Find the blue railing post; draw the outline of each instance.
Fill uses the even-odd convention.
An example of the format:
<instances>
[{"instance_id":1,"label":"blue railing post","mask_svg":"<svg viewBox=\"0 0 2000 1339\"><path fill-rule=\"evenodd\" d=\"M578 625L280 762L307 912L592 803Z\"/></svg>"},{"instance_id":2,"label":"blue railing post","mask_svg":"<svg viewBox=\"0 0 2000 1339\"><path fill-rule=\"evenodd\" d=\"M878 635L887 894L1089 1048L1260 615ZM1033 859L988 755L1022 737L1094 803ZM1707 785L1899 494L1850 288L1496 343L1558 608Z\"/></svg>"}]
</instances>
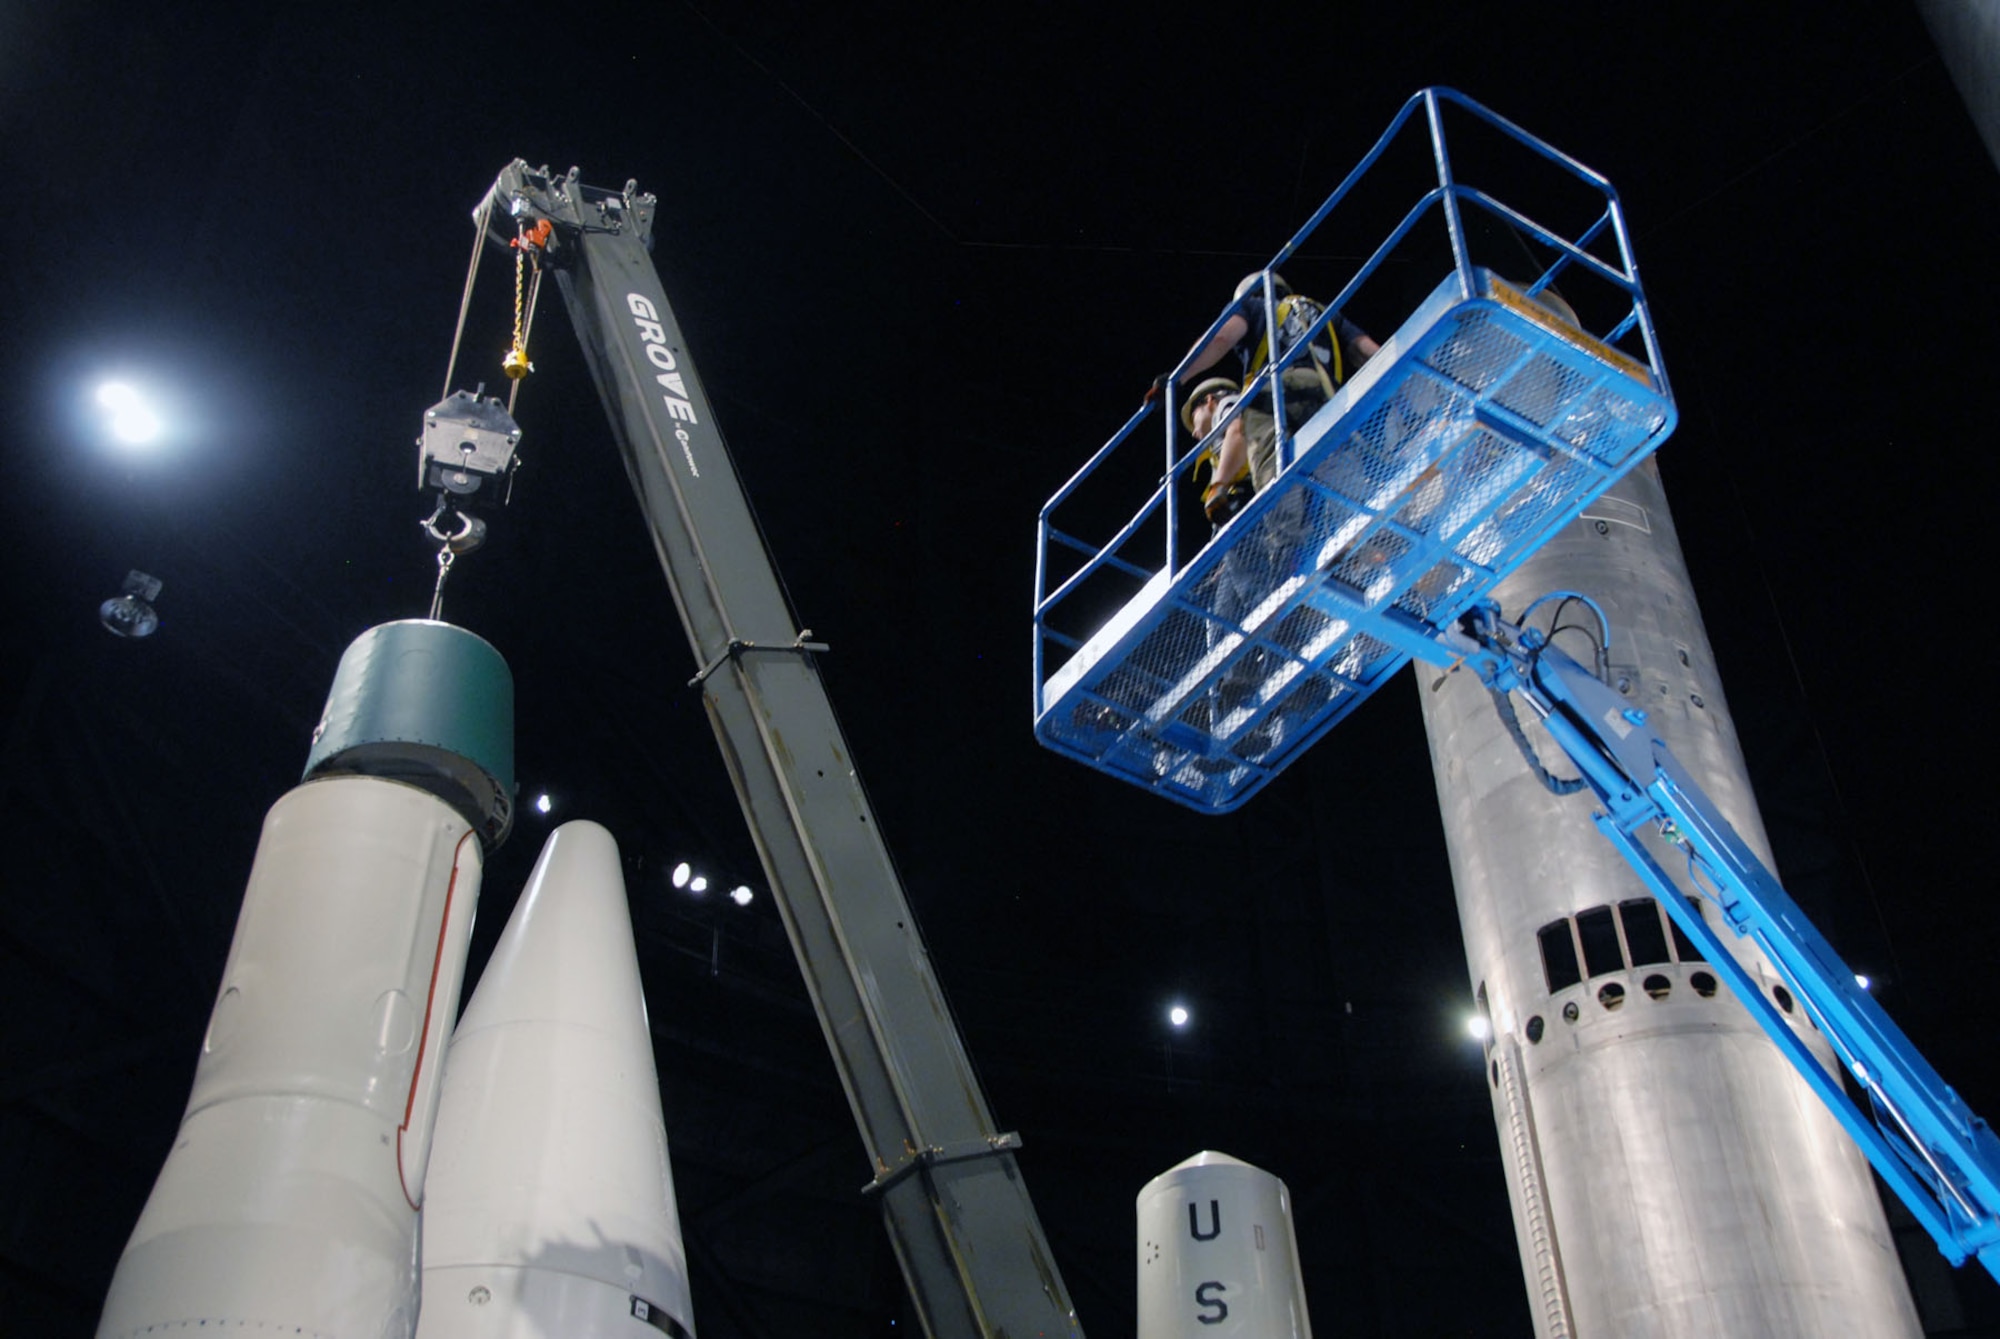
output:
<instances>
[{"instance_id":1,"label":"blue railing post","mask_svg":"<svg viewBox=\"0 0 2000 1339\"><path fill-rule=\"evenodd\" d=\"M1462 295L1469 298L1476 290L1476 281L1463 233L1463 224L1458 197L1458 188L1452 170L1441 118L1441 108L1435 90L1426 89L1423 95L1427 121L1432 141L1434 161L1437 169L1447 232L1455 269L1459 277Z\"/></svg>"}]
</instances>

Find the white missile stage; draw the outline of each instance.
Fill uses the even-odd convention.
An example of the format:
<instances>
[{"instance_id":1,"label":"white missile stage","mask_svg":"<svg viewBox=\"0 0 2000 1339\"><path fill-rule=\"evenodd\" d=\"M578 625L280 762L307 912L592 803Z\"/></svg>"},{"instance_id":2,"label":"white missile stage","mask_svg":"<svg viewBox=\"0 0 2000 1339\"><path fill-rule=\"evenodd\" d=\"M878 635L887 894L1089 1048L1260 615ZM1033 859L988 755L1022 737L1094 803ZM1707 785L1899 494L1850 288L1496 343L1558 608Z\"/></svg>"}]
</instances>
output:
<instances>
[{"instance_id":1,"label":"white missile stage","mask_svg":"<svg viewBox=\"0 0 2000 1339\"><path fill-rule=\"evenodd\" d=\"M1148 1182L1136 1198L1139 1256L1137 1273L1138 1339L1189 1339L1231 1336L1241 1339L1310 1339L1311 1329L1300 1273L1288 1191L1279 1177L1224 1154L1203 1151Z\"/></svg>"},{"instance_id":2,"label":"white missile stage","mask_svg":"<svg viewBox=\"0 0 2000 1339\"><path fill-rule=\"evenodd\" d=\"M483 863L482 841L505 833L512 768L512 687L504 661L478 637L441 623L400 623L372 629L342 659L302 784L281 798L266 818L182 1127L115 1273L97 1331L104 1339L211 1328L361 1339L396 1339L413 1333L418 1299L418 1222L445 1039L455 1012Z\"/></svg>"},{"instance_id":3,"label":"white missile stage","mask_svg":"<svg viewBox=\"0 0 2000 1339\"><path fill-rule=\"evenodd\" d=\"M641 1334L637 1320L678 1339L692 1336L687 1274L648 1024L616 843L593 822L571 822L552 833L451 1041L425 1212L421 1339L524 1339L551 1334L580 1339Z\"/></svg>"}]
</instances>

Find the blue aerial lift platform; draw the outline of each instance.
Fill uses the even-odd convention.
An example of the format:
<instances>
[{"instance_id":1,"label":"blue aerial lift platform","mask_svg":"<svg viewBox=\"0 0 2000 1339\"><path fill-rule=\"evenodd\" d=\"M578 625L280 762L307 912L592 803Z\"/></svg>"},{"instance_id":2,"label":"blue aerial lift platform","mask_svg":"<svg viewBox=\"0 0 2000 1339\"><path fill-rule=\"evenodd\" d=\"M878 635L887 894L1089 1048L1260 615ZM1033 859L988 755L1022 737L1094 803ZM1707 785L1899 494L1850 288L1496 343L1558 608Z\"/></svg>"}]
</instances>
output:
<instances>
[{"instance_id":1,"label":"blue aerial lift platform","mask_svg":"<svg viewBox=\"0 0 2000 1339\"><path fill-rule=\"evenodd\" d=\"M1457 93L1435 88L1412 97L1361 164L1271 263L1262 285L1241 300L1275 302L1270 273L1296 259L1309 264L1320 233L1397 165L1387 155L1427 128L1435 175L1337 291L1317 326L1243 389L1245 405L1306 354L1311 339L1366 291L1409 283L1411 265L1436 258L1423 295L1376 352L1308 421L1277 425L1282 474L1194 556L1182 558L1206 528L1187 481L1202 448L1165 412L1165 469L1141 474L1136 511L1106 510L1091 494L1137 456L1156 405L1141 410L1042 509L1035 623L1035 719L1046 746L1204 812L1238 807L1672 432L1677 418L1616 194L1606 179ZM1574 189L1540 196L1578 220L1560 233L1456 175L1444 134L1448 106L1488 139L1512 141ZM1519 249L1507 257L1526 277L1513 282L1476 263L1468 214L1500 222ZM1593 335L1550 286L1560 280L1573 301L1588 290L1606 323ZM1176 405L1188 380L1185 360L1166 386L1165 404ZM1102 543L1079 537L1092 524L1111 533ZM1209 330L1211 337L1239 307L1232 303ZM1420 245L1439 229L1448 247Z\"/></svg>"},{"instance_id":2,"label":"blue aerial lift platform","mask_svg":"<svg viewBox=\"0 0 2000 1339\"><path fill-rule=\"evenodd\" d=\"M1277 329L1274 267L1307 258L1316 232L1336 219L1421 114L1435 176L1333 295L1316 324L1242 390L1248 402L1397 264L1422 222L1440 223L1448 246L1421 281L1430 284L1371 358L1302 424L1284 422L1284 395L1271 396L1281 472L1205 544L1182 533L1188 481L1205 444L1186 440L1165 412L1165 472L1124 474L1141 498L1131 515L1087 496L1122 464L1155 406L1144 407L1042 509L1035 612L1035 728L1044 745L1202 812L1223 813L1243 803L1410 659L1474 671L1496 693L1519 693L1572 760L1602 807L1593 819L1953 1262L1976 1258L2000 1279L2000 1140L1916 1051L1649 725L1648 717L1521 619L1509 624L1488 592L1673 431L1676 413L1616 194L1604 178L1453 91L1429 88L1412 97L1357 169L1195 346L1202 350L1245 301L1265 303L1265 331ZM1446 111L1572 179L1594 203L1570 230L1547 226L1471 183L1445 146ZM1754 941L1829 1043L1843 1073L1826 1070L1727 947L1721 928ZM1527 277L1515 282L1474 261L1469 214L1498 221ZM1642 840L1650 830L1686 863L1679 876ZM1169 377L1165 404L1176 405L1193 353Z\"/></svg>"}]
</instances>

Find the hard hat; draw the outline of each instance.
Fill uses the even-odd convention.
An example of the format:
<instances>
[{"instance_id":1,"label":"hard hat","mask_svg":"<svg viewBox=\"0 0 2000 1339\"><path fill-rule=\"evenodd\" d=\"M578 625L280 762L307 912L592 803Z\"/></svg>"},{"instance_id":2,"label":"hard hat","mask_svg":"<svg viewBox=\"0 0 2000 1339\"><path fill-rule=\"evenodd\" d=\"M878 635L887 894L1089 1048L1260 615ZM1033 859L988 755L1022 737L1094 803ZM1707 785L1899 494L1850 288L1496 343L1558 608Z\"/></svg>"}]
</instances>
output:
<instances>
[{"instance_id":1,"label":"hard hat","mask_svg":"<svg viewBox=\"0 0 2000 1339\"><path fill-rule=\"evenodd\" d=\"M1261 290L1263 270L1246 276L1238 283L1233 297L1240 298L1254 290ZM1281 274L1271 271L1271 279L1276 295L1283 296L1289 295L1293 290Z\"/></svg>"},{"instance_id":2,"label":"hard hat","mask_svg":"<svg viewBox=\"0 0 2000 1339\"><path fill-rule=\"evenodd\" d=\"M1207 396L1219 392L1230 394L1238 394L1240 387L1236 381L1223 377L1211 377L1198 384L1183 404L1180 415L1184 427L1190 434L1195 431L1193 420L1194 408Z\"/></svg>"}]
</instances>

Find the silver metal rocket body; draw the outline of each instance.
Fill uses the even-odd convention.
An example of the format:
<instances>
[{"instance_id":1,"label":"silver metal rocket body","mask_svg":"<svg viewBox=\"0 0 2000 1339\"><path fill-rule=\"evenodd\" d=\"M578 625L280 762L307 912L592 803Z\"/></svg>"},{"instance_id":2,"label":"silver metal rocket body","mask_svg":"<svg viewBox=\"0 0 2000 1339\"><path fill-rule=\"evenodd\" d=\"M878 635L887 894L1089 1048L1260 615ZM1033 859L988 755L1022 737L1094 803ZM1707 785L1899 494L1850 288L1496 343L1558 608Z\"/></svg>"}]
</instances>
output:
<instances>
[{"instance_id":1,"label":"silver metal rocket body","mask_svg":"<svg viewBox=\"0 0 2000 1339\"><path fill-rule=\"evenodd\" d=\"M1492 1021L1485 1065L1538 1337L1889 1339L1921 1330L1863 1157L1742 1007L1669 928L1645 888L1593 826L1590 793L1554 796L1523 761L1485 688L1472 674L1418 675L1474 992ZM1509 618L1550 589L1580 590L1602 603L1611 622L1610 678L1650 719L1752 847L1771 857L1656 469L1647 461L1496 590ZM1575 775L1551 740L1524 710L1523 725L1551 773ZM1738 956L1783 1004L1770 968L1747 947ZM1591 648L1580 633L1558 633L1558 643L1586 664ZM1827 1046L1795 1008L1790 1019L1829 1064ZM1592 623L1575 605L1565 623Z\"/></svg>"}]
</instances>

